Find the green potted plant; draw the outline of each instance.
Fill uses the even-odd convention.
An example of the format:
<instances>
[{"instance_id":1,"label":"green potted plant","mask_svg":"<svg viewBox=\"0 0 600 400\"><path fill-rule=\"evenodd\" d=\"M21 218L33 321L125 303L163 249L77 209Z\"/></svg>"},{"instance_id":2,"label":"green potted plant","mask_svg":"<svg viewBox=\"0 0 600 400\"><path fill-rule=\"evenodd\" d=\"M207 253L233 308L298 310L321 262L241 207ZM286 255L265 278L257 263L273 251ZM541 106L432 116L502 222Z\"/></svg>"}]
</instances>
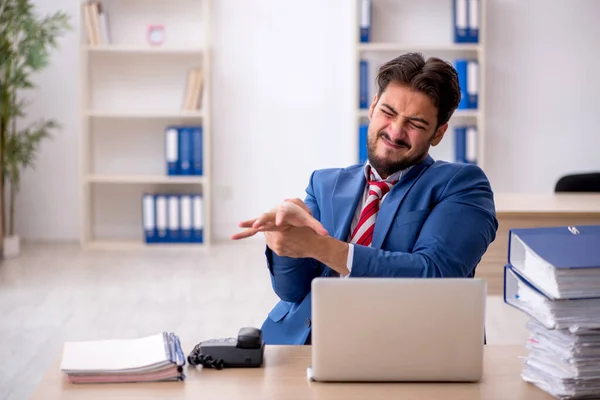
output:
<instances>
[{"instance_id":1,"label":"green potted plant","mask_svg":"<svg viewBox=\"0 0 600 400\"><path fill-rule=\"evenodd\" d=\"M60 11L48 16L37 16L34 4L29 0L1 0L0 5L0 214L0 235L3 257L10 257L19 253L20 244L14 228L16 199L20 184L21 170L33 166L42 141L51 136L52 130L59 128L59 123L51 119L43 119L35 122L22 128L20 119L26 116L26 102L22 96L23 92L34 87L31 76L48 65L51 50L57 47L57 38L63 33L71 28L68 15ZM5 201L8 200L8 217Z\"/></svg>"}]
</instances>

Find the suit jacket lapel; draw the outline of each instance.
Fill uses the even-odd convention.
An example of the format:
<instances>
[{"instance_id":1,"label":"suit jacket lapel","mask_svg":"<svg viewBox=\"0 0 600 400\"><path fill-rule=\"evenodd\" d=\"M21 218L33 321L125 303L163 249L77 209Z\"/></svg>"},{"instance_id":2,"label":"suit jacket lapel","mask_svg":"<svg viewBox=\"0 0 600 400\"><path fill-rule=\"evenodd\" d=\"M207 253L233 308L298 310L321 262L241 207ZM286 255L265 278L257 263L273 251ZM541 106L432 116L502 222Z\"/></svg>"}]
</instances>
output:
<instances>
[{"instance_id":1,"label":"suit jacket lapel","mask_svg":"<svg viewBox=\"0 0 600 400\"><path fill-rule=\"evenodd\" d=\"M364 192L366 181L363 168L357 168L350 170L342 170L334 186L331 205L334 225L334 237L342 241L346 241L348 237L350 226L360 199L362 198Z\"/></svg>"},{"instance_id":2,"label":"suit jacket lapel","mask_svg":"<svg viewBox=\"0 0 600 400\"><path fill-rule=\"evenodd\" d=\"M377 216L373 235L372 248L380 248L393 220L402 201L407 193L417 180L420 175L433 163L433 159L428 155L424 161L410 169L391 190L383 202Z\"/></svg>"}]
</instances>

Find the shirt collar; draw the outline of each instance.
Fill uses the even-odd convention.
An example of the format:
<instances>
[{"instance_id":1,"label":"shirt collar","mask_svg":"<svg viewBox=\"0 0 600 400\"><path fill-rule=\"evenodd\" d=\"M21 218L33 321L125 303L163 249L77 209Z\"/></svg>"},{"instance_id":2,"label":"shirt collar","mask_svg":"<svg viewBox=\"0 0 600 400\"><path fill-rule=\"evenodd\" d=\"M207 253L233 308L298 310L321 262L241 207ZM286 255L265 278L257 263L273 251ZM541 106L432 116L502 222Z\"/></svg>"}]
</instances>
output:
<instances>
[{"instance_id":1,"label":"shirt collar","mask_svg":"<svg viewBox=\"0 0 600 400\"><path fill-rule=\"evenodd\" d=\"M388 182L399 181L402 176L412 168L411 166L403 170L397 171L392 174L383 180L375 168L370 164L369 160L367 160L363 168L365 176L368 182L370 180L369 169L371 169L375 177L375 181L382 181Z\"/></svg>"}]
</instances>

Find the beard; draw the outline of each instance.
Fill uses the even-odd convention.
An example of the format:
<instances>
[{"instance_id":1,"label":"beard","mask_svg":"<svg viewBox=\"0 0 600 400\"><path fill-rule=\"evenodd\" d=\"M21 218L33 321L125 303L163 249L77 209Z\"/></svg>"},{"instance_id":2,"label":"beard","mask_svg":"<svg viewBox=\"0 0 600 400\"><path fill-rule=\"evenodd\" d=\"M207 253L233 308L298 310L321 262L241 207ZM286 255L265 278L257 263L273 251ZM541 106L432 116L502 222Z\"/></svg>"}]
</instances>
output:
<instances>
[{"instance_id":1,"label":"beard","mask_svg":"<svg viewBox=\"0 0 600 400\"><path fill-rule=\"evenodd\" d=\"M400 159L395 161L390 161L384 158L377 156L376 151L377 141L383 138L394 144L404 146L409 151L412 147L410 144L402 140L398 140L392 141L388 134L382 131L378 133L374 139L367 141L367 153L369 162L382 177L387 177L398 171L406 169L418 163L424 159L427 154L427 147L422 151L409 156L404 156Z\"/></svg>"}]
</instances>

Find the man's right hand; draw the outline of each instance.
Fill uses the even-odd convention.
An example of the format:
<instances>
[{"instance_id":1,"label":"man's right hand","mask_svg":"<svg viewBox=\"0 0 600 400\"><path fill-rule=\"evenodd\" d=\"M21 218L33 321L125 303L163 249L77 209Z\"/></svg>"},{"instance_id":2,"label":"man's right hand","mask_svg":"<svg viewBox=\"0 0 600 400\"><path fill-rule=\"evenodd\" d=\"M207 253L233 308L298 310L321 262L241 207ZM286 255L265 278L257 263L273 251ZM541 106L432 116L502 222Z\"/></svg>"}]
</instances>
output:
<instances>
[{"instance_id":1,"label":"man's right hand","mask_svg":"<svg viewBox=\"0 0 600 400\"><path fill-rule=\"evenodd\" d=\"M313 217L309 209L301 199L287 199L273 210L267 213L262 214L257 218L241 222L239 226L246 229L239 233L232 235L232 239L237 240L247 238L252 236L259 232L285 231L291 227L308 227L312 229L320 235L325 236L329 235L327 231L318 220Z\"/></svg>"}]
</instances>

